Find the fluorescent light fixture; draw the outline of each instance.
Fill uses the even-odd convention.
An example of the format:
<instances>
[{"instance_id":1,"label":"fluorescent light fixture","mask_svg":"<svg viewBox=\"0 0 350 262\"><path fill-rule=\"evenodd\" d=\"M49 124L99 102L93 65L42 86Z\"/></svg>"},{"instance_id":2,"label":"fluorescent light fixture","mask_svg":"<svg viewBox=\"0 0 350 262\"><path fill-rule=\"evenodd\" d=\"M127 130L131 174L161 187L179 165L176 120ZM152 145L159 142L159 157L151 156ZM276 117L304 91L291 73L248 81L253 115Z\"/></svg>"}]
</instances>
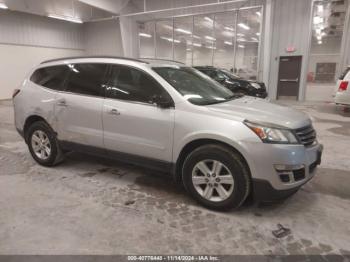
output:
<instances>
[{"instance_id":1,"label":"fluorescent light fixture","mask_svg":"<svg viewBox=\"0 0 350 262\"><path fill-rule=\"evenodd\" d=\"M256 14L260 17L261 16L261 12L257 11Z\"/></svg>"},{"instance_id":2,"label":"fluorescent light fixture","mask_svg":"<svg viewBox=\"0 0 350 262\"><path fill-rule=\"evenodd\" d=\"M197 39L201 39L202 38L196 35L192 35L192 37Z\"/></svg>"},{"instance_id":3,"label":"fluorescent light fixture","mask_svg":"<svg viewBox=\"0 0 350 262\"><path fill-rule=\"evenodd\" d=\"M213 23L213 19L212 19L208 17L204 17L204 19L212 23Z\"/></svg>"},{"instance_id":4,"label":"fluorescent light fixture","mask_svg":"<svg viewBox=\"0 0 350 262\"><path fill-rule=\"evenodd\" d=\"M238 38L237 41L242 42L248 41L244 38Z\"/></svg>"},{"instance_id":5,"label":"fluorescent light fixture","mask_svg":"<svg viewBox=\"0 0 350 262\"><path fill-rule=\"evenodd\" d=\"M322 36L318 35L317 37L316 35L317 40L320 40L318 41L322 40Z\"/></svg>"},{"instance_id":6,"label":"fluorescent light fixture","mask_svg":"<svg viewBox=\"0 0 350 262\"><path fill-rule=\"evenodd\" d=\"M315 16L313 19L313 23L315 24L319 24L324 22L324 19L323 18L319 16Z\"/></svg>"},{"instance_id":7,"label":"fluorescent light fixture","mask_svg":"<svg viewBox=\"0 0 350 262\"><path fill-rule=\"evenodd\" d=\"M214 49L215 51L216 47L212 46L204 46L209 49Z\"/></svg>"},{"instance_id":8,"label":"fluorescent light fixture","mask_svg":"<svg viewBox=\"0 0 350 262\"><path fill-rule=\"evenodd\" d=\"M224 41L224 44L229 45L233 45L233 43L228 41Z\"/></svg>"},{"instance_id":9,"label":"fluorescent light fixture","mask_svg":"<svg viewBox=\"0 0 350 262\"><path fill-rule=\"evenodd\" d=\"M152 35L144 33L139 33L139 36L149 38L153 37L152 36Z\"/></svg>"},{"instance_id":10,"label":"fluorescent light fixture","mask_svg":"<svg viewBox=\"0 0 350 262\"><path fill-rule=\"evenodd\" d=\"M189 48L187 48L186 51L191 51L191 49Z\"/></svg>"},{"instance_id":11,"label":"fluorescent light fixture","mask_svg":"<svg viewBox=\"0 0 350 262\"><path fill-rule=\"evenodd\" d=\"M323 33L322 31L321 36L326 36L327 35L324 31Z\"/></svg>"},{"instance_id":12,"label":"fluorescent light fixture","mask_svg":"<svg viewBox=\"0 0 350 262\"><path fill-rule=\"evenodd\" d=\"M203 45L199 43L193 43L193 46L200 47Z\"/></svg>"},{"instance_id":13,"label":"fluorescent light fixture","mask_svg":"<svg viewBox=\"0 0 350 262\"><path fill-rule=\"evenodd\" d=\"M73 17L69 17L60 15L53 14L49 14L48 17L56 19L63 20L75 23L83 23L83 21L81 19Z\"/></svg>"},{"instance_id":14,"label":"fluorescent light fixture","mask_svg":"<svg viewBox=\"0 0 350 262\"><path fill-rule=\"evenodd\" d=\"M223 28L229 31L234 31L234 28L226 26Z\"/></svg>"},{"instance_id":15,"label":"fluorescent light fixture","mask_svg":"<svg viewBox=\"0 0 350 262\"><path fill-rule=\"evenodd\" d=\"M245 48L245 46L243 45L238 45L239 48Z\"/></svg>"},{"instance_id":16,"label":"fluorescent light fixture","mask_svg":"<svg viewBox=\"0 0 350 262\"><path fill-rule=\"evenodd\" d=\"M163 37L159 37L162 39L167 41L172 42L174 41L174 43L179 43L182 41L175 39L174 40L171 38Z\"/></svg>"},{"instance_id":17,"label":"fluorescent light fixture","mask_svg":"<svg viewBox=\"0 0 350 262\"><path fill-rule=\"evenodd\" d=\"M316 43L321 44L322 44L322 40L320 40Z\"/></svg>"},{"instance_id":18,"label":"fluorescent light fixture","mask_svg":"<svg viewBox=\"0 0 350 262\"><path fill-rule=\"evenodd\" d=\"M177 28L176 30L175 28L175 31L180 32L186 34L191 34L191 31L186 30L181 28Z\"/></svg>"},{"instance_id":19,"label":"fluorescent light fixture","mask_svg":"<svg viewBox=\"0 0 350 262\"><path fill-rule=\"evenodd\" d=\"M209 36L205 36L206 39L211 41L215 41L217 40L213 37Z\"/></svg>"},{"instance_id":20,"label":"fluorescent light fixture","mask_svg":"<svg viewBox=\"0 0 350 262\"><path fill-rule=\"evenodd\" d=\"M257 36L261 36L260 35L259 31L258 33L256 33Z\"/></svg>"},{"instance_id":21,"label":"fluorescent light fixture","mask_svg":"<svg viewBox=\"0 0 350 262\"><path fill-rule=\"evenodd\" d=\"M255 37L251 37L251 38L253 41L257 41L259 40Z\"/></svg>"},{"instance_id":22,"label":"fluorescent light fixture","mask_svg":"<svg viewBox=\"0 0 350 262\"><path fill-rule=\"evenodd\" d=\"M251 28L249 26L243 23L239 23L238 26L246 30L249 30Z\"/></svg>"},{"instance_id":23,"label":"fluorescent light fixture","mask_svg":"<svg viewBox=\"0 0 350 262\"><path fill-rule=\"evenodd\" d=\"M316 34L319 34L320 35L322 30L320 28L316 28L318 29L315 29Z\"/></svg>"},{"instance_id":24,"label":"fluorescent light fixture","mask_svg":"<svg viewBox=\"0 0 350 262\"><path fill-rule=\"evenodd\" d=\"M0 9L8 9L8 6L4 3L0 3Z\"/></svg>"},{"instance_id":25,"label":"fluorescent light fixture","mask_svg":"<svg viewBox=\"0 0 350 262\"><path fill-rule=\"evenodd\" d=\"M242 37L245 36L245 34L239 33L237 33L237 37L238 36Z\"/></svg>"},{"instance_id":26,"label":"fluorescent light fixture","mask_svg":"<svg viewBox=\"0 0 350 262\"><path fill-rule=\"evenodd\" d=\"M317 6L318 12L323 12L324 10L324 9L323 5L319 5Z\"/></svg>"}]
</instances>

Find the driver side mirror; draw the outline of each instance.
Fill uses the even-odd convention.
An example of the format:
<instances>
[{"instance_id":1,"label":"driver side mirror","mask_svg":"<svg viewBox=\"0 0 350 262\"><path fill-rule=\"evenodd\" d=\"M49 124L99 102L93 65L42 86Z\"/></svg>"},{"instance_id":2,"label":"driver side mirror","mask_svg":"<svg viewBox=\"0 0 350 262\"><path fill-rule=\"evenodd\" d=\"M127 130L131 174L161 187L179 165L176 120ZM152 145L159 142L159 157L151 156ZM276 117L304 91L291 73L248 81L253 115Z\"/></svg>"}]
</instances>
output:
<instances>
[{"instance_id":1,"label":"driver side mirror","mask_svg":"<svg viewBox=\"0 0 350 262\"><path fill-rule=\"evenodd\" d=\"M174 103L170 97L165 97L161 95L154 95L152 98L152 103L157 105L160 108L165 109L169 108L174 107Z\"/></svg>"}]
</instances>

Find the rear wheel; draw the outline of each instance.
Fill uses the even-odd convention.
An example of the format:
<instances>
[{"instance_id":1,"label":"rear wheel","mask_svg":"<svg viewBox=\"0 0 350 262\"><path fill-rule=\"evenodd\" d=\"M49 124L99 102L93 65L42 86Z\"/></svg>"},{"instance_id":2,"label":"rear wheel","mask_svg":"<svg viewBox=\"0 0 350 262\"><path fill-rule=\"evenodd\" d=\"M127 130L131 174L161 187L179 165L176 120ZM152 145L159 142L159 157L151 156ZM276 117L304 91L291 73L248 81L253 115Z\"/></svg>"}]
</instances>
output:
<instances>
[{"instance_id":1,"label":"rear wheel","mask_svg":"<svg viewBox=\"0 0 350 262\"><path fill-rule=\"evenodd\" d=\"M35 161L44 166L52 166L60 162L63 158L63 156L54 132L46 122L42 121L38 121L33 123L28 129L26 136L29 149L31 154Z\"/></svg>"},{"instance_id":2,"label":"rear wheel","mask_svg":"<svg viewBox=\"0 0 350 262\"><path fill-rule=\"evenodd\" d=\"M196 149L187 156L183 166L183 180L186 190L199 202L206 207L214 209L227 209L239 207L247 197L250 191L250 184L249 171L241 156L229 148L221 145L205 145Z\"/></svg>"}]
</instances>

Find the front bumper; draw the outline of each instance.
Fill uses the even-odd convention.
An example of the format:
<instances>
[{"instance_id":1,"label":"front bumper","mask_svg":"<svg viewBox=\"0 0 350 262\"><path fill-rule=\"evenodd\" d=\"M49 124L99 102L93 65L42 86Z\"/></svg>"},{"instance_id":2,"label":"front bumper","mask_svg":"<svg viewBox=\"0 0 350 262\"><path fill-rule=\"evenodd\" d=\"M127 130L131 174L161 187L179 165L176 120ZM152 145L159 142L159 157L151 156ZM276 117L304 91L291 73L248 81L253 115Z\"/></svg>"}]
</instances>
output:
<instances>
[{"instance_id":1,"label":"front bumper","mask_svg":"<svg viewBox=\"0 0 350 262\"><path fill-rule=\"evenodd\" d=\"M304 171L305 177L298 181L294 181L288 184L292 185L291 187L282 189L277 189L273 187L269 180L262 179L253 179L253 195L255 200L261 201L265 201L269 202L272 201L276 201L284 199L292 195L298 191L300 187L309 181L314 177L315 171L314 173L316 167L321 164L321 161L323 149L323 145L319 144L315 146L313 150L307 154L311 154L316 151L316 159L312 163L308 165L304 165ZM298 169L297 174L300 173ZM278 172L277 175L278 177Z\"/></svg>"},{"instance_id":2,"label":"front bumper","mask_svg":"<svg viewBox=\"0 0 350 262\"><path fill-rule=\"evenodd\" d=\"M253 181L253 190L257 198L262 199L269 194L265 192L270 192L274 195L273 191L280 191L275 194L289 195L296 191L304 184L314 177L316 166L320 164L323 150L323 146L317 143L311 146L307 147L303 145L287 145L277 144L255 143L248 143L244 145L246 152L249 152L248 161ZM291 169L286 171L277 169L277 166L284 166ZM286 176L288 180L285 180Z\"/></svg>"}]
</instances>

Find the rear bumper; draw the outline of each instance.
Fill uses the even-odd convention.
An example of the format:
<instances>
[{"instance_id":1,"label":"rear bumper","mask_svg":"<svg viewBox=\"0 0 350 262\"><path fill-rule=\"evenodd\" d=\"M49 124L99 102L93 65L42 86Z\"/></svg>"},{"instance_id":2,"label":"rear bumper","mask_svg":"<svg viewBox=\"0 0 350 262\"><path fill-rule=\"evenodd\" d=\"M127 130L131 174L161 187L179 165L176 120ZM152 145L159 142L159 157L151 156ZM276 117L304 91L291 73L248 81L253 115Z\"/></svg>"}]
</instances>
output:
<instances>
[{"instance_id":1,"label":"rear bumper","mask_svg":"<svg viewBox=\"0 0 350 262\"><path fill-rule=\"evenodd\" d=\"M337 104L346 105L350 105L350 91L348 90L346 91L340 92L336 92L334 99L334 102Z\"/></svg>"}]
</instances>

